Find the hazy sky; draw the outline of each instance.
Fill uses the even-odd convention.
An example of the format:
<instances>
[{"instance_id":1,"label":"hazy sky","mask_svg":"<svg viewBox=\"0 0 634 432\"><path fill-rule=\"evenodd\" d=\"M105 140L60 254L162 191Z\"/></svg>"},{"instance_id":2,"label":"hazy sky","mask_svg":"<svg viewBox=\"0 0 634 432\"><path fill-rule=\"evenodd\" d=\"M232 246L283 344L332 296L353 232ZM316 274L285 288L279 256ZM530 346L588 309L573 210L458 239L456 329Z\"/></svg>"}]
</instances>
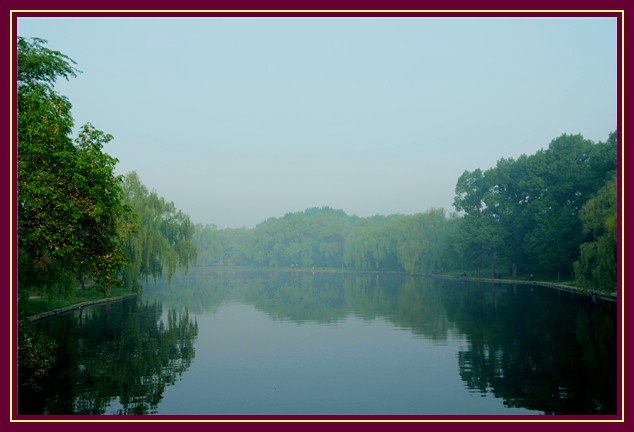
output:
<instances>
[{"instance_id":1,"label":"hazy sky","mask_svg":"<svg viewBox=\"0 0 634 432\"><path fill-rule=\"evenodd\" d=\"M325 205L361 216L417 213L439 206L451 211L456 181L465 170L493 167L499 158L532 154L563 133L580 133L591 140L604 141L616 127L616 19L526 18L483 19L469 18L334 18L224 18L146 19L128 18L18 18L18 35L48 39L48 47L69 55L83 73L68 82L60 80L56 89L70 99L77 126L88 122L116 137L104 150L119 159L118 173L137 172L145 185L183 210L197 223L212 223L222 227L252 227L269 217Z\"/></svg>"}]
</instances>

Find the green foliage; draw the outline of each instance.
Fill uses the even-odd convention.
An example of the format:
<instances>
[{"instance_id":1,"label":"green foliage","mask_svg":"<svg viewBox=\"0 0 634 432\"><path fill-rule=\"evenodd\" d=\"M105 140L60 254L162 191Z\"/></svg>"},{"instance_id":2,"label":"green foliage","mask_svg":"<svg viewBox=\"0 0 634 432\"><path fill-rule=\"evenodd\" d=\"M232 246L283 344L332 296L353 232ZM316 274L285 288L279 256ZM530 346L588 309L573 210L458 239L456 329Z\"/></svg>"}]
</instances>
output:
<instances>
[{"instance_id":1,"label":"green foliage","mask_svg":"<svg viewBox=\"0 0 634 432\"><path fill-rule=\"evenodd\" d=\"M572 263L579 257L579 245L583 240L582 226L579 214L581 207L603 184L608 173L616 169L615 143L594 143L578 135L564 135L551 142L548 150L538 153L533 159L539 174L544 180L545 184L538 200L533 203L531 210L534 227L527 234L525 244L527 252L532 258L532 264L537 270L551 274L561 273L572 276Z\"/></svg>"},{"instance_id":2,"label":"green foliage","mask_svg":"<svg viewBox=\"0 0 634 432\"><path fill-rule=\"evenodd\" d=\"M87 288L76 290L73 296L69 298L53 298L48 296L36 297L25 299L20 299L18 303L18 311L21 317L27 317L45 312L80 304L80 303L96 301L104 298L106 294ZM122 286L117 287L113 287L109 294L111 298L132 294L132 291Z\"/></svg>"},{"instance_id":3,"label":"green foliage","mask_svg":"<svg viewBox=\"0 0 634 432\"><path fill-rule=\"evenodd\" d=\"M192 241L197 250L197 265L202 266L208 266L222 264L224 259L226 245L223 233L214 225L196 225L192 239Z\"/></svg>"},{"instance_id":4,"label":"green foliage","mask_svg":"<svg viewBox=\"0 0 634 432\"><path fill-rule=\"evenodd\" d=\"M124 270L123 274L126 284L137 291L140 287L139 278L157 277L163 274L165 268L169 280L179 266L187 270L190 264L196 261L196 249L192 241L194 226L188 216L176 208L172 202L168 202L154 192L149 192L141 182L137 174L133 172L125 176L123 187L125 198L125 203L133 210L135 217L130 223L130 229L134 232L126 239L125 250L131 263Z\"/></svg>"},{"instance_id":5,"label":"green foliage","mask_svg":"<svg viewBox=\"0 0 634 432\"><path fill-rule=\"evenodd\" d=\"M580 213L581 209L603 184L607 175L616 169L616 136L613 132L605 143L595 143L578 135L562 135L551 142L548 148L530 156L523 155L517 159L500 159L496 166L484 172L478 169L471 172L467 171L458 179L454 207L463 214L456 241L466 260L466 265L474 265L479 269L482 262L487 261L491 264L494 272L497 264L513 275L535 273L545 277L572 276L573 264L579 257L579 245L585 240ZM583 247L588 256L592 253L589 245Z\"/></svg>"},{"instance_id":6,"label":"green foliage","mask_svg":"<svg viewBox=\"0 0 634 432\"><path fill-rule=\"evenodd\" d=\"M484 174L479 168L472 172L466 171L459 177L455 188L454 207L459 211L464 211L467 215L480 214L485 206L484 199L488 190L488 186Z\"/></svg>"},{"instance_id":7,"label":"green foliage","mask_svg":"<svg viewBox=\"0 0 634 432\"><path fill-rule=\"evenodd\" d=\"M479 168L472 172L465 171L458 180L455 191L454 206L457 210L465 213L462 222L458 227L457 238L458 246L463 252L465 259L464 265L468 268L476 267L478 277L485 259L490 259L493 273L495 273L495 257L500 251L506 233L504 228L495 212L496 206L490 204L493 193L491 186L490 171L483 173Z\"/></svg>"},{"instance_id":8,"label":"green foliage","mask_svg":"<svg viewBox=\"0 0 634 432\"><path fill-rule=\"evenodd\" d=\"M18 322L18 348L17 353L18 371L18 382L19 388L24 389L35 390L40 389L43 380L45 379L55 362L55 357L54 352L56 348L56 343L52 340L48 339L42 332L37 329L26 319L20 319Z\"/></svg>"},{"instance_id":9,"label":"green foliage","mask_svg":"<svg viewBox=\"0 0 634 432\"><path fill-rule=\"evenodd\" d=\"M440 270L451 265L452 255L451 240L456 227L455 222L446 217L444 210L438 209L410 216L398 215L363 218L349 216L342 211L326 207L308 209L302 212L290 213L281 218L271 218L258 225L255 229L221 230L212 225L197 226L193 239L199 252L197 264L202 266L219 265L249 265L279 267L316 268L349 268L361 270L382 270L405 271L409 273L428 273Z\"/></svg>"},{"instance_id":10,"label":"green foliage","mask_svg":"<svg viewBox=\"0 0 634 432\"><path fill-rule=\"evenodd\" d=\"M58 342L54 354L58 360L49 372L45 392L21 393L18 408L19 414L72 414L95 415L105 414L108 407L116 409L115 414L149 414L155 412L166 388L174 384L189 368L195 356L195 340L198 334L198 326L195 318L185 311L163 309L160 303L142 303L136 300L119 302L108 308L98 308L79 319L62 319L43 322L42 327Z\"/></svg>"},{"instance_id":11,"label":"green foliage","mask_svg":"<svg viewBox=\"0 0 634 432\"><path fill-rule=\"evenodd\" d=\"M59 77L67 79L72 76L75 77L79 71L72 65L76 64L72 59L60 52L45 47L46 40L39 38L35 38L27 39L22 37L18 37L18 82L21 84L36 84L48 87Z\"/></svg>"},{"instance_id":12,"label":"green foliage","mask_svg":"<svg viewBox=\"0 0 634 432\"><path fill-rule=\"evenodd\" d=\"M615 212L597 216L590 211L599 204L586 204L616 167L616 135L612 133L606 143L594 143L578 135L563 135L552 141L548 149L514 159L500 159L495 167L485 170L465 171L457 181L453 206L460 214L447 215L441 208L413 215L397 215L360 218L326 207L308 209L304 212L290 213L281 218L270 218L251 230L220 230L213 226L197 226L195 237L197 248L205 252L199 256L199 265L243 264L260 266L318 268L324 267L379 271L403 271L410 274L428 274L436 272L475 271L478 276L526 276L533 273L537 277L552 279L571 276L574 261L579 259L581 243L587 242L582 246L578 274L585 273L586 284L590 279L590 268L607 281L614 272L614 236L603 235L604 226L616 226ZM584 231L581 221L592 217L600 221ZM589 238L591 231L597 240Z\"/></svg>"},{"instance_id":13,"label":"green foliage","mask_svg":"<svg viewBox=\"0 0 634 432\"><path fill-rule=\"evenodd\" d=\"M351 228L354 218L350 217L340 210L335 210L328 207L306 209L304 212L290 213L281 218L271 218L260 224L254 229L246 244L246 257L250 262L272 266L329 267L341 267L344 249L345 237Z\"/></svg>"},{"instance_id":14,"label":"green foliage","mask_svg":"<svg viewBox=\"0 0 634 432\"><path fill-rule=\"evenodd\" d=\"M504 229L499 222L480 214L474 215L466 215L458 228L458 242L457 246L463 251L464 263L464 268L471 268L475 267L477 270L477 276L480 276L482 267L485 262L490 262L492 269L492 274L497 272L495 265L496 256L501 253L501 250L504 244Z\"/></svg>"},{"instance_id":15,"label":"green foliage","mask_svg":"<svg viewBox=\"0 0 634 432\"><path fill-rule=\"evenodd\" d=\"M58 77L69 78L79 72L67 56L44 47L44 39L18 39L18 246L19 284L20 290L47 290L50 295L71 295L78 283L86 279L94 279L100 291L105 292L120 282L113 274L127 262L121 246L121 236L126 233L122 221L129 217L128 209L121 203L121 178L113 174L117 160L103 153L103 146L113 138L87 124L81 130L75 142L70 137L73 125L70 101L54 91L53 86Z\"/></svg>"},{"instance_id":16,"label":"green foliage","mask_svg":"<svg viewBox=\"0 0 634 432\"><path fill-rule=\"evenodd\" d=\"M580 286L601 291L615 291L617 274L617 248L616 227L617 205L616 172L605 182L605 184L581 209L580 216L583 226L583 232L590 239L580 245L580 257L574 264L576 281Z\"/></svg>"}]
</instances>

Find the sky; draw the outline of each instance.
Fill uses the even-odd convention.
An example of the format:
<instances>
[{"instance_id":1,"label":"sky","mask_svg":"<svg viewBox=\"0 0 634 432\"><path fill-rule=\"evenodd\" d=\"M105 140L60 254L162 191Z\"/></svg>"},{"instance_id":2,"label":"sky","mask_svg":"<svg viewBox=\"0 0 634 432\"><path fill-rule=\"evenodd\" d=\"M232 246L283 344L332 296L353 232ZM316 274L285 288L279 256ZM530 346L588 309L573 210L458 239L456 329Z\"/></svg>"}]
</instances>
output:
<instances>
[{"instance_id":1,"label":"sky","mask_svg":"<svg viewBox=\"0 0 634 432\"><path fill-rule=\"evenodd\" d=\"M420 213L436 207L451 211L456 181L465 170L492 168L499 159L534 154L562 134L580 134L594 141L604 141L617 126L617 27L615 18L91 18L18 18L18 35L47 39L47 47L62 52L74 60L82 73L68 81L57 81L56 90L70 99L77 127L88 122L115 137L103 150L118 159L117 175L136 171L144 184L191 217L194 223L213 224L221 228L253 227L268 218L324 205L358 216Z\"/></svg>"}]
</instances>

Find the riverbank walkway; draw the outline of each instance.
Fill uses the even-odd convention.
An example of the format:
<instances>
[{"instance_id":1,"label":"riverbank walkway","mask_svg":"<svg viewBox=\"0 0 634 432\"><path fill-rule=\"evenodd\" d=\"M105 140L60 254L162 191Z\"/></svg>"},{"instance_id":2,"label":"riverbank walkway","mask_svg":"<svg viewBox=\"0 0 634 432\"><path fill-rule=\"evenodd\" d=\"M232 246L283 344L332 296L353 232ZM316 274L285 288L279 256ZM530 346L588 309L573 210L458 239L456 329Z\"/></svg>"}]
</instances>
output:
<instances>
[{"instance_id":1,"label":"riverbank walkway","mask_svg":"<svg viewBox=\"0 0 634 432\"><path fill-rule=\"evenodd\" d=\"M94 305L107 303L119 301L133 297L137 295L136 293L131 293L120 296L110 297L78 303L73 305L44 312L34 315L27 317L32 323L41 319L70 312L70 311Z\"/></svg>"},{"instance_id":2,"label":"riverbank walkway","mask_svg":"<svg viewBox=\"0 0 634 432\"><path fill-rule=\"evenodd\" d=\"M470 281L474 282L497 283L516 285L528 285L541 286L588 296L604 300L616 302L617 298L617 294L593 290L584 289L570 285L559 283L548 282L535 280L532 281L528 280L506 279L459 276L433 274L429 277L434 278Z\"/></svg>"}]
</instances>

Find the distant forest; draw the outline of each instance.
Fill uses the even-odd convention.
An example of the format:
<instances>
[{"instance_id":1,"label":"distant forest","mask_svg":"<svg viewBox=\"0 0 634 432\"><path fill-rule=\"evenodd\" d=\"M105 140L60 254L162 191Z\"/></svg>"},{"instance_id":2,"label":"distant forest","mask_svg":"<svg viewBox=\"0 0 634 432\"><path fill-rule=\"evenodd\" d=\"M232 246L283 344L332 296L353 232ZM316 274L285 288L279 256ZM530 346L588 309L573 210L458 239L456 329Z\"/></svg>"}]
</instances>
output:
<instances>
[{"instance_id":1,"label":"distant forest","mask_svg":"<svg viewBox=\"0 0 634 432\"><path fill-rule=\"evenodd\" d=\"M503 276L574 280L581 287L612 292L616 290L617 256L617 190L616 175L617 159L616 134L612 132L606 142L595 143L579 135L563 135L553 140L547 148L529 156L523 155L516 159L500 159L494 167L487 170L465 171L457 180L454 201L455 214L441 209L431 209L419 214L358 217L330 207L313 208L264 221L252 229L220 229L213 225L197 225L192 240L198 252L197 266L240 265L277 267L318 268L405 272L410 274L467 273L473 276L499 277Z\"/></svg>"}]
</instances>

